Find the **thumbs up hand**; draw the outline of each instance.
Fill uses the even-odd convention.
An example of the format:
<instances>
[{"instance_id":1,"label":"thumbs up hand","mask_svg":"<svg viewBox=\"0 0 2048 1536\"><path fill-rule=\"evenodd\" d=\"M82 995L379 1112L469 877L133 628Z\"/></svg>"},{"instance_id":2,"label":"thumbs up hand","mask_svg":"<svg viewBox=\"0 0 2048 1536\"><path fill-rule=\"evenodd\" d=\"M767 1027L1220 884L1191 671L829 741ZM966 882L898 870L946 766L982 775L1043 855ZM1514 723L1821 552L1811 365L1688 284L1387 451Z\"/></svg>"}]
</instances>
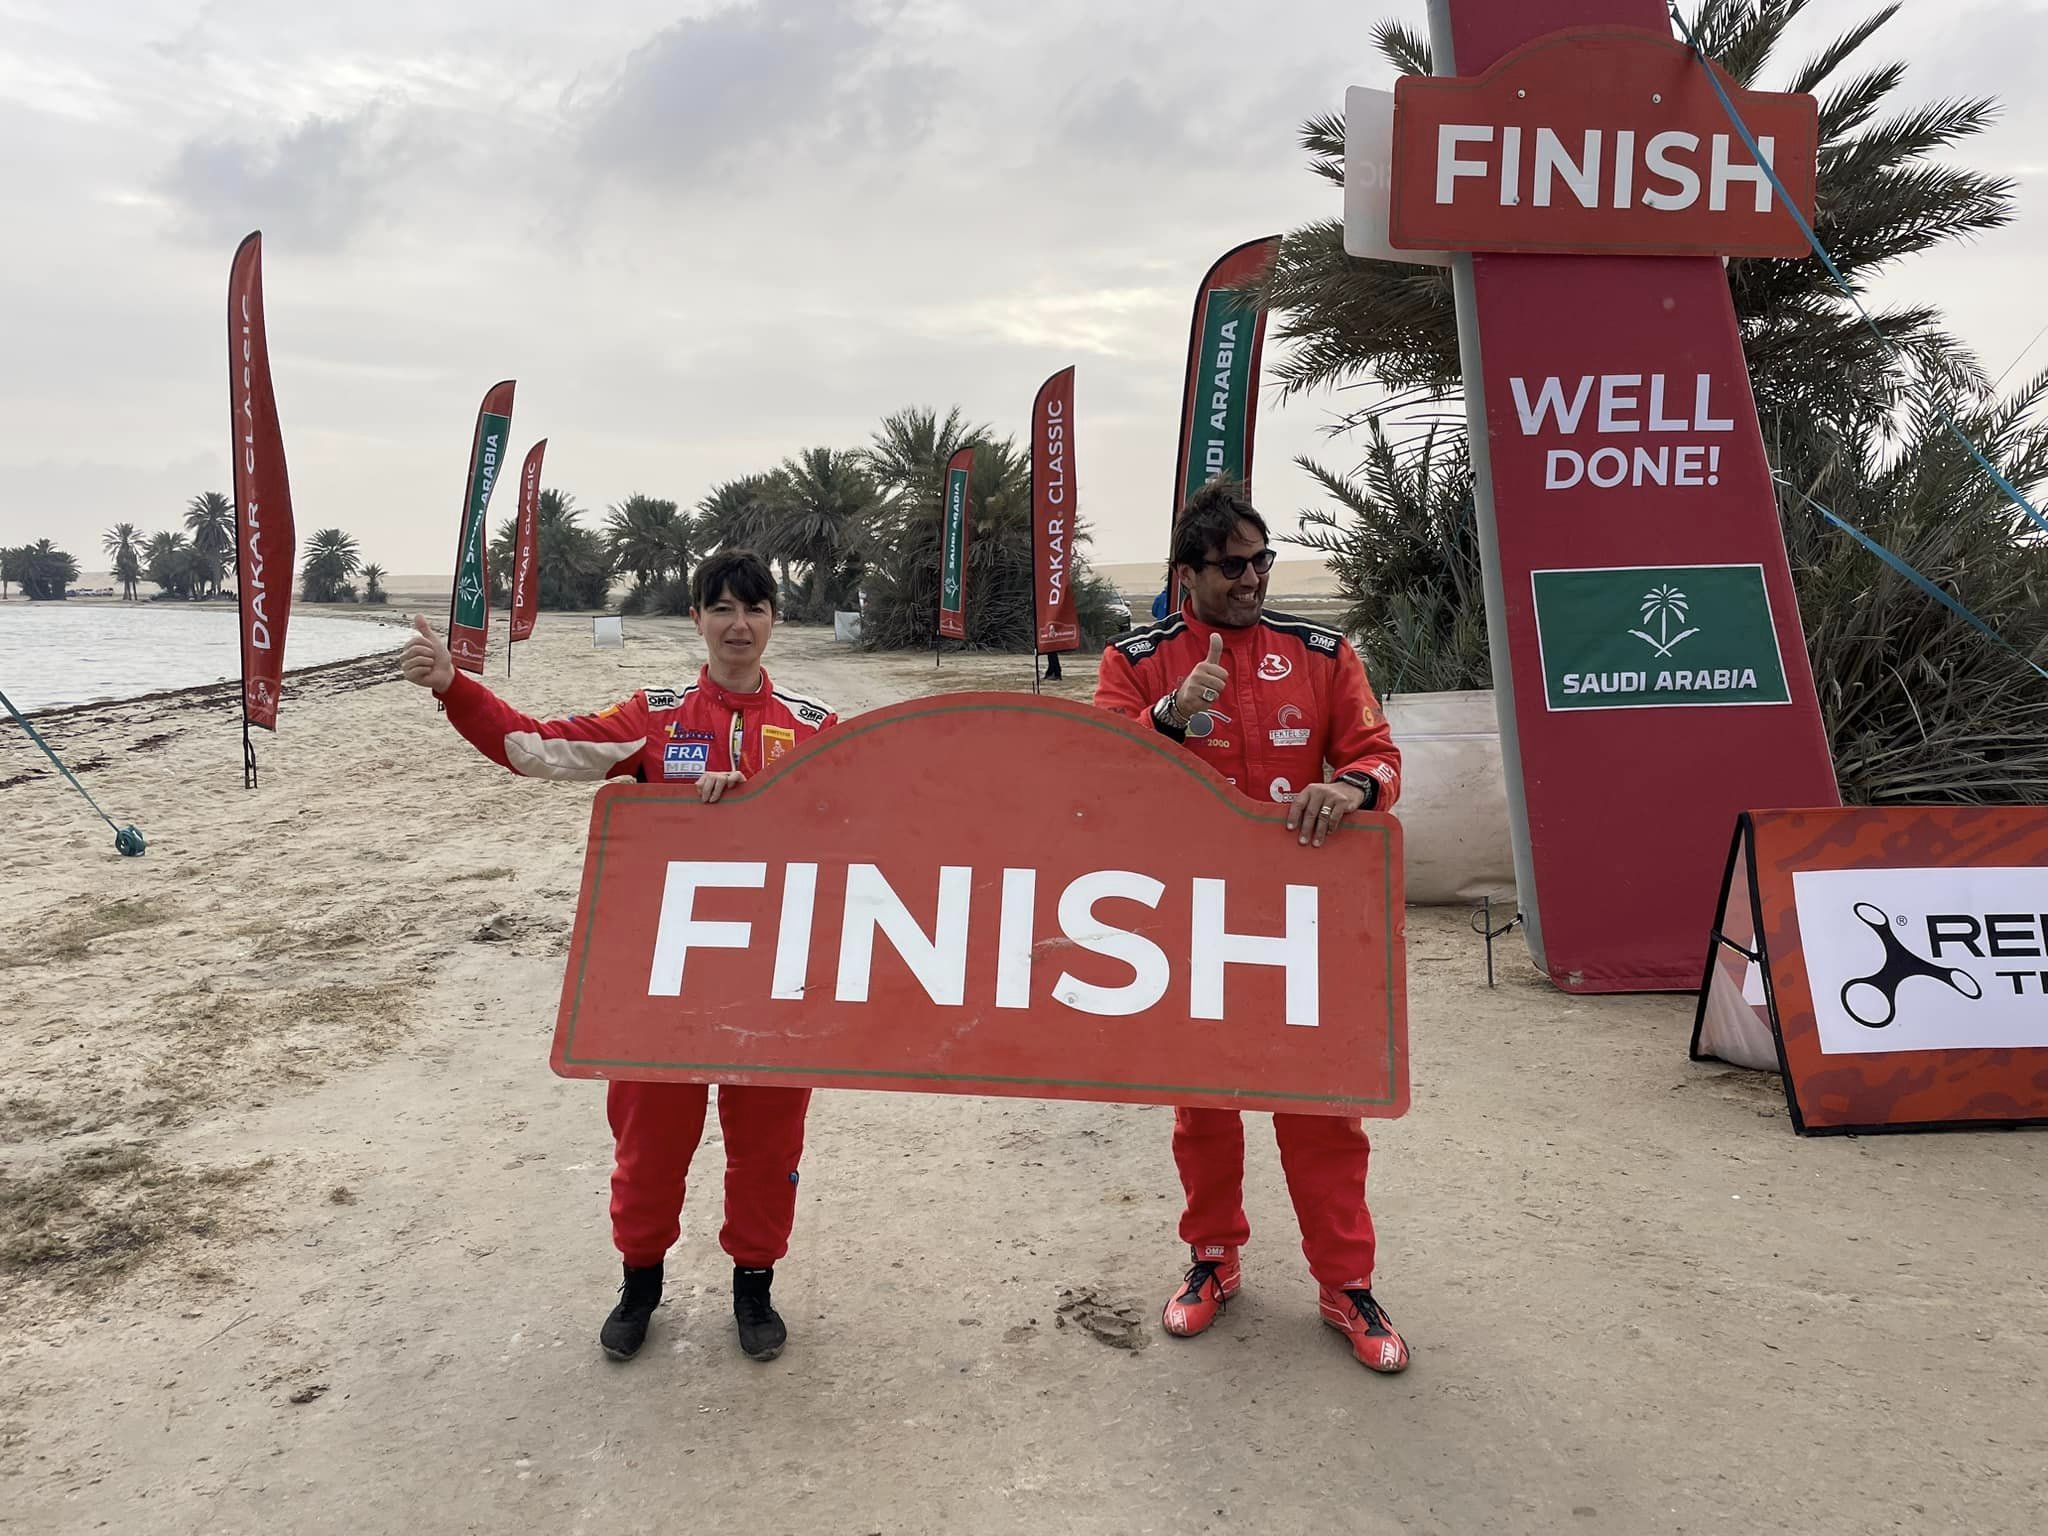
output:
<instances>
[{"instance_id":1,"label":"thumbs up hand","mask_svg":"<svg viewBox=\"0 0 2048 1536\"><path fill-rule=\"evenodd\" d=\"M400 652L399 671L407 681L430 689L437 694L444 693L454 682L454 667L447 645L423 616L414 616L413 627L416 632Z\"/></svg>"},{"instance_id":2,"label":"thumbs up hand","mask_svg":"<svg viewBox=\"0 0 2048 1536\"><path fill-rule=\"evenodd\" d=\"M1228 685L1228 674L1222 666L1224 643L1221 635L1211 633L1207 659L1194 667L1176 692L1174 708L1185 719L1201 712L1215 702Z\"/></svg>"}]
</instances>

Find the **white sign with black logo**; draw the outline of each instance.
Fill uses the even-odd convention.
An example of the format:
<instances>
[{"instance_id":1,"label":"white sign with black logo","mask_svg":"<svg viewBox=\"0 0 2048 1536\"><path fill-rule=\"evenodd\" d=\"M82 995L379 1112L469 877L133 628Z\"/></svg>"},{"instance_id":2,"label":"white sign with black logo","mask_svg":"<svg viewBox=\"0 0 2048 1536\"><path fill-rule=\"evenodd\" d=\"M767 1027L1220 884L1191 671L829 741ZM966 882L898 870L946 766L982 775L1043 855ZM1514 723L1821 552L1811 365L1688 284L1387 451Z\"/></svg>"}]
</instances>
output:
<instances>
[{"instance_id":1,"label":"white sign with black logo","mask_svg":"<svg viewBox=\"0 0 2048 1536\"><path fill-rule=\"evenodd\" d=\"M1800 871L1792 875L1801 938L1822 1051L1834 1055L1926 1050L2048 1048L2048 868L2027 868L1936 868Z\"/></svg>"}]
</instances>

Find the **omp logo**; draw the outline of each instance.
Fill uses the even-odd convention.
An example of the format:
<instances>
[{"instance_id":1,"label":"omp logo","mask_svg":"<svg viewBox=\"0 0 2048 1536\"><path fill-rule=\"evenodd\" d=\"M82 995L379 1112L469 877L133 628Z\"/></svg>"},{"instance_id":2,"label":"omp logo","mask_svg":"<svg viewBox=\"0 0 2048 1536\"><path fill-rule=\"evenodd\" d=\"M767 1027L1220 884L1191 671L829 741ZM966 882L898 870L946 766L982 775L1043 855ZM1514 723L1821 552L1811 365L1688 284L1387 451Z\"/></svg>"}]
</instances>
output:
<instances>
[{"instance_id":1,"label":"omp logo","mask_svg":"<svg viewBox=\"0 0 2048 1536\"><path fill-rule=\"evenodd\" d=\"M1866 1028L1885 1028L1896 1019L1898 993L1906 981L1921 977L1940 981L1967 999L1978 1000L1984 995L1980 983L1966 971L1936 964L1909 950L1894 932L1891 917L1872 903L1857 902L1853 913L1877 935L1883 947L1883 963L1877 971L1847 981L1841 989L1841 1003L1848 1015ZM1940 920L1930 919L1930 930Z\"/></svg>"}]
</instances>

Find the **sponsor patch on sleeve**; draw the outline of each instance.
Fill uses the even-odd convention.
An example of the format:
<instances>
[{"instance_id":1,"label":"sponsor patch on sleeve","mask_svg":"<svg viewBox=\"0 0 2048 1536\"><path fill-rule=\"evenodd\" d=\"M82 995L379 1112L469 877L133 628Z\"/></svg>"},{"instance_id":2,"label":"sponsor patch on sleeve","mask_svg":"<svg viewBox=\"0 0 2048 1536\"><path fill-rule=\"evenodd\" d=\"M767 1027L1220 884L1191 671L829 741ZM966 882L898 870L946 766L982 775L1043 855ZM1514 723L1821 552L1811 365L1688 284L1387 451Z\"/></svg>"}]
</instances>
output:
<instances>
[{"instance_id":1,"label":"sponsor patch on sleeve","mask_svg":"<svg viewBox=\"0 0 2048 1536\"><path fill-rule=\"evenodd\" d=\"M647 707L651 710L669 710L678 707L680 700L679 695L672 690L660 689L648 689L644 691Z\"/></svg>"},{"instance_id":2,"label":"sponsor patch on sleeve","mask_svg":"<svg viewBox=\"0 0 2048 1536\"><path fill-rule=\"evenodd\" d=\"M1336 654L1342 637L1334 633L1313 630L1307 637L1306 643L1313 649L1332 655Z\"/></svg>"}]
</instances>

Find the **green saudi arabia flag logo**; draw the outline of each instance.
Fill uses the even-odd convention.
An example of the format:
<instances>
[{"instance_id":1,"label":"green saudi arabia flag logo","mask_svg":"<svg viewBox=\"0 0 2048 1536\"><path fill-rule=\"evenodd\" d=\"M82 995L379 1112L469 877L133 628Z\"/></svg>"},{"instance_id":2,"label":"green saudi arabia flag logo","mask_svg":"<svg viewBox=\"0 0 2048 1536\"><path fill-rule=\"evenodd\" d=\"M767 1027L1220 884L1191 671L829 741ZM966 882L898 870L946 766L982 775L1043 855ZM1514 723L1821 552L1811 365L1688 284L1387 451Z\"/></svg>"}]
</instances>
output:
<instances>
[{"instance_id":1,"label":"green saudi arabia flag logo","mask_svg":"<svg viewBox=\"0 0 2048 1536\"><path fill-rule=\"evenodd\" d=\"M948 477L945 563L944 582L944 606L952 612L961 608L962 562L965 493L968 477L966 471L952 470Z\"/></svg>"},{"instance_id":2,"label":"green saudi arabia flag logo","mask_svg":"<svg viewBox=\"0 0 2048 1536\"><path fill-rule=\"evenodd\" d=\"M1254 381L1251 373L1252 345L1257 319L1247 294L1232 289L1212 291L1205 312L1190 411L1186 452L1188 493L1219 477L1243 478L1246 467L1246 426Z\"/></svg>"},{"instance_id":3,"label":"green saudi arabia flag logo","mask_svg":"<svg viewBox=\"0 0 2048 1536\"><path fill-rule=\"evenodd\" d=\"M484 569L487 512L509 432L510 417L487 413L483 416L477 453L465 511L465 527L460 568L457 576L455 622L466 627L482 628L486 621L486 597Z\"/></svg>"},{"instance_id":4,"label":"green saudi arabia flag logo","mask_svg":"<svg viewBox=\"0 0 2048 1536\"><path fill-rule=\"evenodd\" d=\"M1767 705L1791 702L1761 565L1535 570L1532 583L1547 705L1552 711L1711 705Z\"/></svg>"}]
</instances>

